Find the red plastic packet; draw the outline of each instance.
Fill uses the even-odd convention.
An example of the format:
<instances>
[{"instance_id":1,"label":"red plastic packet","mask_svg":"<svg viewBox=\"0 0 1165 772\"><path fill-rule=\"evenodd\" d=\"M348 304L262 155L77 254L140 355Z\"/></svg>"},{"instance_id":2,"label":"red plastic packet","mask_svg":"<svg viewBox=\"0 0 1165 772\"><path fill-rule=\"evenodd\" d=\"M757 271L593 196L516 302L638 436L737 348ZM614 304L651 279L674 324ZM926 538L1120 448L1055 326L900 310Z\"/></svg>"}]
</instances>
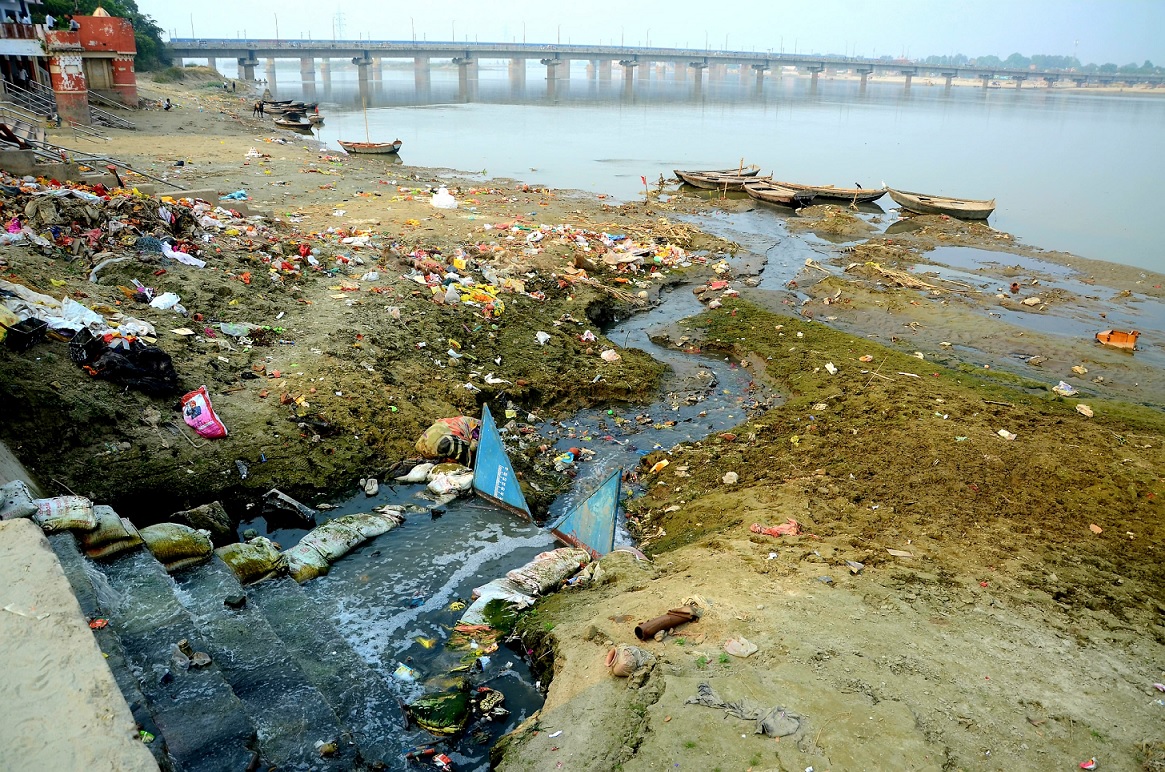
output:
<instances>
[{"instance_id":1,"label":"red plastic packet","mask_svg":"<svg viewBox=\"0 0 1165 772\"><path fill-rule=\"evenodd\" d=\"M183 416L186 423L190 426L201 436L208 439L221 438L227 436L228 432L224 424L214 412L207 389L204 385L182 397Z\"/></svg>"}]
</instances>

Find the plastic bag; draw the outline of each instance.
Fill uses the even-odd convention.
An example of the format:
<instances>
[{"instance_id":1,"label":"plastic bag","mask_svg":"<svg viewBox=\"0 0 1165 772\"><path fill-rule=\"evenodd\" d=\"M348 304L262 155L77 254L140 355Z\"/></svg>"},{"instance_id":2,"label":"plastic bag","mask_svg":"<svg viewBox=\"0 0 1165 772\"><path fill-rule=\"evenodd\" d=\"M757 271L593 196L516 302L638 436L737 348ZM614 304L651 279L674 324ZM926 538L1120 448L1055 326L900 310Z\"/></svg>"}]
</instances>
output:
<instances>
[{"instance_id":1,"label":"plastic bag","mask_svg":"<svg viewBox=\"0 0 1165 772\"><path fill-rule=\"evenodd\" d=\"M186 423L190 426L201 436L208 439L221 438L227 436L228 432L224 424L213 410L206 386L202 385L196 390L188 393L182 398L183 416Z\"/></svg>"},{"instance_id":2,"label":"plastic bag","mask_svg":"<svg viewBox=\"0 0 1165 772\"><path fill-rule=\"evenodd\" d=\"M166 292L152 299L149 305L154 308L161 310L167 310L171 309L179 303L181 299L180 296L172 292Z\"/></svg>"},{"instance_id":3,"label":"plastic bag","mask_svg":"<svg viewBox=\"0 0 1165 772\"><path fill-rule=\"evenodd\" d=\"M428 484L428 489L432 492L439 495L450 493L460 493L468 491L473 485L473 472L454 474L441 473L434 477Z\"/></svg>"},{"instance_id":4,"label":"plastic bag","mask_svg":"<svg viewBox=\"0 0 1165 772\"><path fill-rule=\"evenodd\" d=\"M450 194L446 188L442 187L433 195L431 199L432 206L441 209L456 209L458 205L454 197Z\"/></svg>"}]
</instances>

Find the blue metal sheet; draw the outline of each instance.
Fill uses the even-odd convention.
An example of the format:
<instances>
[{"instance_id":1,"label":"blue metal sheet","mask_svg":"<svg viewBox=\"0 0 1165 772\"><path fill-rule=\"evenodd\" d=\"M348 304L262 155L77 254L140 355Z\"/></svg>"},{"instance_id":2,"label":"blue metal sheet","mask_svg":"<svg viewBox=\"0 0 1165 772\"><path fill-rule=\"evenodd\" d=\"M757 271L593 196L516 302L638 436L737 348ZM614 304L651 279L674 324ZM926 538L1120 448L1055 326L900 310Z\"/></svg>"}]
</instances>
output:
<instances>
[{"instance_id":1,"label":"blue metal sheet","mask_svg":"<svg viewBox=\"0 0 1165 772\"><path fill-rule=\"evenodd\" d=\"M485 498L510 511L532 520L532 515L521 490L518 481L500 438L497 428L487 405L483 409L480 439L474 469L474 489Z\"/></svg>"},{"instance_id":2,"label":"blue metal sheet","mask_svg":"<svg viewBox=\"0 0 1165 772\"><path fill-rule=\"evenodd\" d=\"M601 485L582 502L562 517L551 526L552 533L567 544L585 549L597 557L607 554L613 549L616 517L620 500L622 469L617 469L608 476Z\"/></svg>"}]
</instances>

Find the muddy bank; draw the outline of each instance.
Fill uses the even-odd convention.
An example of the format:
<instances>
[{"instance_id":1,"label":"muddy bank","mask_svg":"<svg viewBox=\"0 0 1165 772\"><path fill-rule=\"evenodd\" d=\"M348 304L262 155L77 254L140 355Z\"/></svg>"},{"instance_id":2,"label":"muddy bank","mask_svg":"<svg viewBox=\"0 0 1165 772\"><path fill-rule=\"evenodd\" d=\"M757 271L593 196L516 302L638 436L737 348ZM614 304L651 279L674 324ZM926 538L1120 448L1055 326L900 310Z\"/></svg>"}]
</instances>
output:
<instances>
[{"instance_id":1,"label":"muddy bank","mask_svg":"<svg viewBox=\"0 0 1165 772\"><path fill-rule=\"evenodd\" d=\"M250 207L271 213L257 233L234 226L178 234L138 211L131 236L106 234L79 260L55 250L8 249L4 256L8 279L37 291L139 316L158 328L157 344L173 357L182 391L205 385L230 433L224 440L203 441L183 426L176 399L157 399L85 376L68 358L65 344L49 342L23 354L0 350L0 396L14 409L2 432L10 447L55 492L75 491L110 503L129 516L146 521L216 498L241 502L276 485L308 498L333 496L414 452L413 441L428 424L441 416L480 412L481 403L544 417L594 404L637 401L652 393L662 371L649 357L602 338L600 324L647 302L673 269L699 272L732 246L665 219L670 212L499 181L486 184L445 173L320 152L316 143L248 118L249 103L202 87L160 87L178 103L176 111L139 113L139 132L116 132L108 151L136 167L185 187L248 191ZM597 263L599 233L617 234L661 250L673 245L700 257L686 269L660 261L656 274ZM452 271L456 260L480 283L485 273L507 283L496 304L438 304L431 288L410 278L420 271ZM209 264L201 270L137 252L132 245L139 235L186 237ZM179 294L188 317L133 302L124 291L136 280L156 291ZM461 204L453 211L431 206L430 190L447 185ZM104 268L95 284L86 279L99 254L133 258ZM222 331L222 323L259 325L244 343ZM599 358L603 349L619 350L617 363ZM6 207L14 213L25 200L11 195ZM580 340L587 329L598 334L594 341Z\"/></svg>"}]
</instances>

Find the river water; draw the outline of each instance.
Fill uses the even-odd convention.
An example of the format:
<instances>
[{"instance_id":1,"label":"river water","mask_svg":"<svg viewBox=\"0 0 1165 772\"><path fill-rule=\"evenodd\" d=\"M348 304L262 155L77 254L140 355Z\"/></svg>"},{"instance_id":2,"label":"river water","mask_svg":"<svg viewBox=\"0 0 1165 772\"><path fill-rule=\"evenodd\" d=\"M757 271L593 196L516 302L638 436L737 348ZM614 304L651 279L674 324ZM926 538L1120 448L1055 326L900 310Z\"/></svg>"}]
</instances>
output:
<instances>
[{"instance_id":1,"label":"river water","mask_svg":"<svg viewBox=\"0 0 1165 772\"><path fill-rule=\"evenodd\" d=\"M856 81L822 79L814 91L808 78L768 72L762 89L730 72L722 79L677 82L656 72L628 92L617 67L611 81L588 80L584 62L574 62L569 86L560 80L549 90L543 67L531 62L524 88L512 86L504 62L482 62L476 87L461 93L456 68L433 65L430 88L418 93L411 66L386 69L366 92L368 131L374 142L401 138L404 163L428 167L445 167L630 198L642 191L641 175L652 181L674 169L734 166L742 158L781 179L817 184L889 186L969 198L995 198L998 206L990 224L1015 235L1025 244L1161 271L1165 270L1165 251L1158 246L1156 186L1165 176L1165 153L1159 152L1165 118L1165 90L1102 94L1050 91L1028 82L1023 90L958 87L948 91L919 77L908 92L901 83L871 82L863 93ZM355 70L334 61L330 87L321 81L305 90L296 65L275 71L276 97L319 99L326 121L318 135L334 148L336 139L364 140L365 128Z\"/></svg>"}]
</instances>

